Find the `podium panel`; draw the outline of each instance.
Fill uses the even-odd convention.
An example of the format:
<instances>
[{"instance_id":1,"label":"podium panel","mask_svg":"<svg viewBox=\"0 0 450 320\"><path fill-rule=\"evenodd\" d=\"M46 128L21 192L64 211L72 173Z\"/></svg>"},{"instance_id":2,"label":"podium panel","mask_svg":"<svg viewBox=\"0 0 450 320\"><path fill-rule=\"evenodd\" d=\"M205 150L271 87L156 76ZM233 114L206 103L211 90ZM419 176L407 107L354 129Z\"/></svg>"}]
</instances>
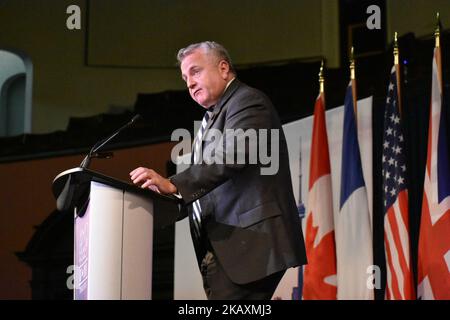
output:
<instances>
[{"instance_id":1,"label":"podium panel","mask_svg":"<svg viewBox=\"0 0 450 320\"><path fill-rule=\"evenodd\" d=\"M74 263L75 267L74 280L74 299L79 300L94 299L108 300L131 299L135 300L152 298L153 231L154 227L161 228L175 223L179 215L180 200L173 196L162 195L147 189L143 189L133 185L85 168L72 168L59 174L53 181L52 190L56 200L58 210L62 212L74 212Z\"/></svg>"},{"instance_id":2,"label":"podium panel","mask_svg":"<svg viewBox=\"0 0 450 320\"><path fill-rule=\"evenodd\" d=\"M152 282L153 205L151 199L147 199L119 189L97 182L91 181L89 204L85 214L81 216L75 215L75 263L76 267L75 278L76 287L74 295L75 300L84 299L118 300L123 299L151 299Z\"/></svg>"},{"instance_id":3,"label":"podium panel","mask_svg":"<svg viewBox=\"0 0 450 320\"><path fill-rule=\"evenodd\" d=\"M152 299L152 293L153 231L153 202L150 200L125 191L124 196L123 250L122 265L123 265L122 272L122 299Z\"/></svg>"}]
</instances>

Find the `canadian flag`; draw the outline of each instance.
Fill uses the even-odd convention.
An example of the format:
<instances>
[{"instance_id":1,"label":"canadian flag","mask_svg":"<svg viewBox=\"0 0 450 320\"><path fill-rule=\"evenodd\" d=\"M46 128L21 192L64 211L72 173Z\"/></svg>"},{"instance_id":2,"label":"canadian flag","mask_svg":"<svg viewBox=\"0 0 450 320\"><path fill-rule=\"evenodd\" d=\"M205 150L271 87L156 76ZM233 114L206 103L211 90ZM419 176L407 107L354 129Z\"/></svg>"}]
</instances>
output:
<instances>
[{"instance_id":1,"label":"canadian flag","mask_svg":"<svg viewBox=\"0 0 450 320\"><path fill-rule=\"evenodd\" d=\"M308 263L305 267L304 274L303 299L307 300L314 299L336 299L337 295L336 276L336 255L333 212L332 189L329 150L326 126L324 100L323 95L319 94L315 106L311 148L308 203L305 238Z\"/></svg>"}]
</instances>

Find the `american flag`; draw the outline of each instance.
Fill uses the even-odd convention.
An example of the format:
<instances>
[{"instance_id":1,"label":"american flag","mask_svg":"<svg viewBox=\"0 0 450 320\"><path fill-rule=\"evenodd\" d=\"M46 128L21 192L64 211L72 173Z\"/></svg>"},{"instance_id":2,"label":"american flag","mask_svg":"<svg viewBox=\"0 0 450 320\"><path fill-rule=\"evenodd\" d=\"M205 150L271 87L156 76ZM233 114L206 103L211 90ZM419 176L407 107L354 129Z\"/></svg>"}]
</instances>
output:
<instances>
[{"instance_id":1,"label":"american flag","mask_svg":"<svg viewBox=\"0 0 450 320\"><path fill-rule=\"evenodd\" d=\"M404 136L402 130L399 108L399 100L395 65L391 72L390 81L388 89L384 119L384 132L382 162L384 213L384 237L387 273L386 299L391 300L395 300L414 299L414 291L411 267L409 236L408 199L408 193L406 177L406 165L404 153Z\"/></svg>"}]
</instances>

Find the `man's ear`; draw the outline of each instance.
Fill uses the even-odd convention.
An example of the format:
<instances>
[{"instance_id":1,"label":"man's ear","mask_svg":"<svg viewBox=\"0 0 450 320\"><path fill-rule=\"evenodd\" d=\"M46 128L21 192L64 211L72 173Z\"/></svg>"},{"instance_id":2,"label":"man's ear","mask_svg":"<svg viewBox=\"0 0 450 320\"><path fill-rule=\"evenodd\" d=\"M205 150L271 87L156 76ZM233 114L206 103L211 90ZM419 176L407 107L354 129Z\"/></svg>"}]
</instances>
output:
<instances>
[{"instance_id":1,"label":"man's ear","mask_svg":"<svg viewBox=\"0 0 450 320\"><path fill-rule=\"evenodd\" d=\"M230 71L230 67L228 62L224 60L221 60L219 63L219 70L223 78L226 79L228 76Z\"/></svg>"}]
</instances>

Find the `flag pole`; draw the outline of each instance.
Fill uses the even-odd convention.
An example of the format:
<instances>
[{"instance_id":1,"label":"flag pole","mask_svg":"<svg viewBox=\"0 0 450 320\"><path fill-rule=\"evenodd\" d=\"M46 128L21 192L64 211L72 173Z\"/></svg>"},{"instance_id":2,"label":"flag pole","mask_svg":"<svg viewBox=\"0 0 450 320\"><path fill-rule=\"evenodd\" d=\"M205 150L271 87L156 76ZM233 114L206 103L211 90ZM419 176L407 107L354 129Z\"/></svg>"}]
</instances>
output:
<instances>
[{"instance_id":1,"label":"flag pole","mask_svg":"<svg viewBox=\"0 0 450 320\"><path fill-rule=\"evenodd\" d=\"M437 20L435 32L435 47L438 48L440 47L440 15L438 11L436 14Z\"/></svg>"},{"instance_id":2,"label":"flag pole","mask_svg":"<svg viewBox=\"0 0 450 320\"><path fill-rule=\"evenodd\" d=\"M356 86L355 67L354 52L354 48L352 45L350 55L350 76L352 88L353 101L355 117L355 121L357 118L357 103Z\"/></svg>"},{"instance_id":3,"label":"flag pole","mask_svg":"<svg viewBox=\"0 0 450 320\"><path fill-rule=\"evenodd\" d=\"M436 20L437 20L435 32L435 39L436 57L438 69L438 80L441 91L442 93L442 78L441 59L440 39L440 15L438 11L436 14Z\"/></svg>"},{"instance_id":4,"label":"flag pole","mask_svg":"<svg viewBox=\"0 0 450 320\"><path fill-rule=\"evenodd\" d=\"M401 84L400 78L400 74L399 53L398 42L397 38L398 34L396 31L394 34L394 47L393 51L394 57L394 63L396 75L397 92L398 100L397 98L398 103L399 111L400 116L402 116L402 109L401 88L400 84Z\"/></svg>"},{"instance_id":5,"label":"flag pole","mask_svg":"<svg viewBox=\"0 0 450 320\"><path fill-rule=\"evenodd\" d=\"M324 64L324 60L322 58L321 65L319 72L319 90L319 94L323 102L325 108L325 101L324 84L325 81L323 73Z\"/></svg>"}]
</instances>

